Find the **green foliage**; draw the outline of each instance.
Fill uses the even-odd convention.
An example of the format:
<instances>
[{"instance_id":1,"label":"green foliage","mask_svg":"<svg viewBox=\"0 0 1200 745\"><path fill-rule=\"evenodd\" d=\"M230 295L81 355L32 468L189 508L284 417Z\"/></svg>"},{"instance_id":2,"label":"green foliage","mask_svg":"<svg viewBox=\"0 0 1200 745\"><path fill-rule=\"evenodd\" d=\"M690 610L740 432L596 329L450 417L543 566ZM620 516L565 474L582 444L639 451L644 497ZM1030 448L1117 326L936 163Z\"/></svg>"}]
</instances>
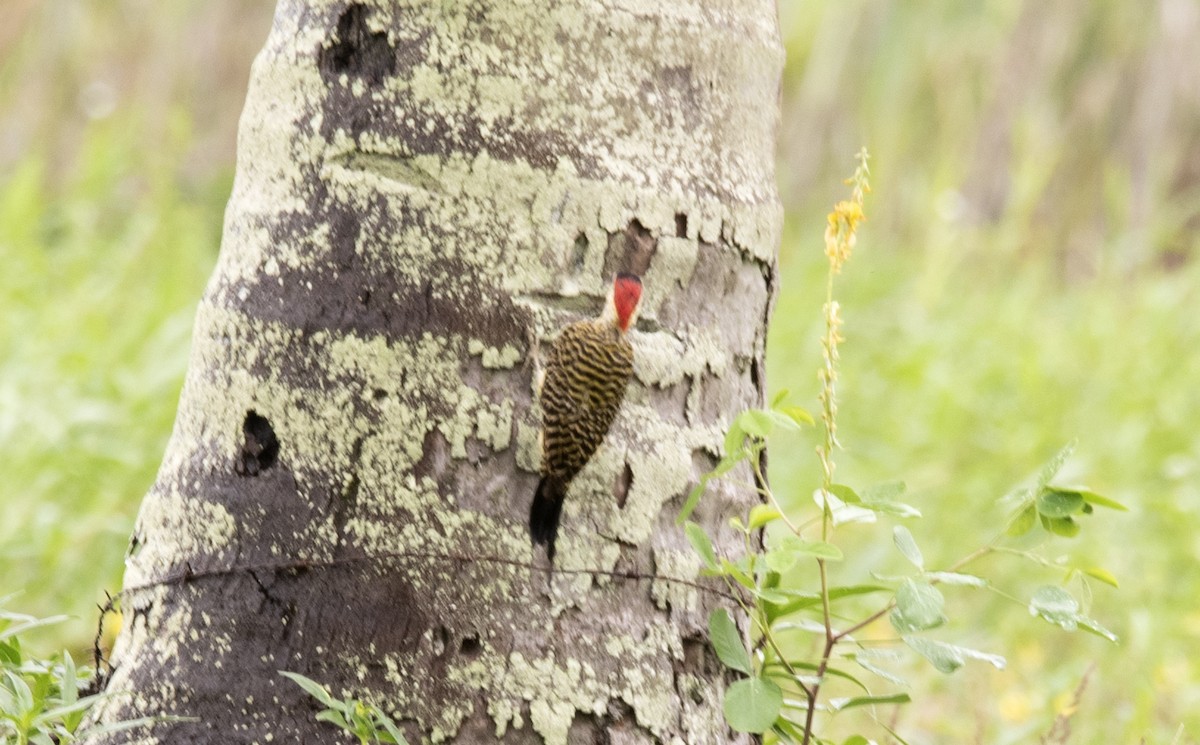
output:
<instances>
[{"instance_id":1,"label":"green foliage","mask_svg":"<svg viewBox=\"0 0 1200 745\"><path fill-rule=\"evenodd\" d=\"M838 381L842 318L833 294L833 279L850 257L865 187L865 154L855 178L855 199L837 204L826 235L829 270L822 352L818 454L821 477L815 498L816 508L783 504L761 473L762 453L777 432L795 432L815 420L787 403L787 393L773 397L769 408L744 410L729 425L722 457L689 495L680 515L687 538L702 559L705 574L722 577L747 620L753 655L726 609L717 609L709 619L710 638L719 659L740 677L727 689L724 708L728 724L737 731L767 733L766 741L827 742L817 735L817 712L839 713L848 709L908 704L910 694L885 688L905 684L904 679L877 663L878 648L856 638L861 632L877 636L876 625L886 616L895 635L889 642L903 645L944 675L955 672L973 660L1004 670L1006 658L939 638L951 619L941 586L960 594L989 590L1015 600L998 586L1023 581L1049 567L1065 566L1062 561L1044 558L1028 546L1029 534L1040 526L1047 539L1077 536L1097 505L1120 511L1124 506L1087 488L1054 484L1073 452L1073 443L1061 449L1027 482L999 501L1008 510L1005 517L981 523L994 535L958 560L942 565L930 560L907 525L893 523L889 533L907 574L896 575L890 562L870 575L882 584L834 583L830 571L849 557L834 539L836 527L919 518L922 511L900 500L907 486L896 479L860 489L834 482L838 403L834 385ZM764 501L729 522L745 536L746 555L733 558L720 555L699 524L686 520L712 480L736 474L742 482L748 470ZM1083 612L1081 603L1062 586L1046 585L1033 591L1028 612L1068 631L1083 629L1114 643L1117 637ZM1002 582L960 570L990 554L1025 558L1033 568L1001 576ZM1115 578L1103 568L1065 564L1069 569L1063 582L1093 577L1115 587ZM884 683L885 690L876 690L838 666L848 660ZM977 520L981 508L961 501L942 506ZM891 596L873 608L855 603L880 591ZM859 689L851 696L833 696L826 692L841 684ZM767 544L761 550L751 534L765 529ZM805 634L817 641L818 652L805 647ZM848 741L867 741L862 733L854 733Z\"/></svg>"},{"instance_id":2,"label":"green foliage","mask_svg":"<svg viewBox=\"0 0 1200 745\"><path fill-rule=\"evenodd\" d=\"M31 656L23 648L21 636L66 620L65 616L38 618L5 610L10 597L0 598L0 742L39 745L76 742L81 735L95 736L144 727L157 722L182 721L175 717L142 718L93 727L81 733L80 728L87 711L105 694L79 695L92 677L91 669L76 666L70 654L64 650L60 656L50 659Z\"/></svg>"},{"instance_id":3,"label":"green foliage","mask_svg":"<svg viewBox=\"0 0 1200 745\"><path fill-rule=\"evenodd\" d=\"M394 721L381 709L357 699L337 699L321 684L303 675L286 671L278 671L281 675L293 681L312 697L325 707L316 716L317 720L329 723L357 737L362 745L373 743L386 743L394 745L407 745L407 741Z\"/></svg>"},{"instance_id":4,"label":"green foliage","mask_svg":"<svg viewBox=\"0 0 1200 745\"><path fill-rule=\"evenodd\" d=\"M724 712L729 725L738 732L761 733L771 728L779 716L783 703L783 692L775 683L760 677L749 677L734 682L726 691L724 702Z\"/></svg>"},{"instance_id":5,"label":"green foliage","mask_svg":"<svg viewBox=\"0 0 1200 745\"><path fill-rule=\"evenodd\" d=\"M734 670L748 675L752 673L751 661L736 627L726 610L721 608L713 611L709 619L709 630L711 642L720 660L728 667Z\"/></svg>"}]
</instances>

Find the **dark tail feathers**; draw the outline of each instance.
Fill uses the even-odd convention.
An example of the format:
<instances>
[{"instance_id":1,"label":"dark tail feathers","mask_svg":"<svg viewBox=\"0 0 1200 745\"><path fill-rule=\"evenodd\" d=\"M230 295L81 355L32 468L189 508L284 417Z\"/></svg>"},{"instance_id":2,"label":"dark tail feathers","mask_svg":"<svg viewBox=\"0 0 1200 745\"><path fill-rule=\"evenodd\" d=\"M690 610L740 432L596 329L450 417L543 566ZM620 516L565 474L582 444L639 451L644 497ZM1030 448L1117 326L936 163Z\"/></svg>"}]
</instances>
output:
<instances>
[{"instance_id":1,"label":"dark tail feathers","mask_svg":"<svg viewBox=\"0 0 1200 745\"><path fill-rule=\"evenodd\" d=\"M567 486L561 479L546 475L540 480L531 505L529 524L531 537L534 544L546 544L548 558L552 563L555 553L555 543L561 512Z\"/></svg>"}]
</instances>

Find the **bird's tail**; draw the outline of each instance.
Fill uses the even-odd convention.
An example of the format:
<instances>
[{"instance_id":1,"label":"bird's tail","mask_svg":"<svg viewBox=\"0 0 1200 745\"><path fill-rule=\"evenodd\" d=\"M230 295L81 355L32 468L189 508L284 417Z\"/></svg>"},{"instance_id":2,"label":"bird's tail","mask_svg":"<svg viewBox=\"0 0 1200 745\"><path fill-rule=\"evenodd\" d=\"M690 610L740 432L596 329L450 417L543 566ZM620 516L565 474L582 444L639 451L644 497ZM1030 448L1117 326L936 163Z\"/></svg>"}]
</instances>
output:
<instances>
[{"instance_id":1,"label":"bird's tail","mask_svg":"<svg viewBox=\"0 0 1200 745\"><path fill-rule=\"evenodd\" d=\"M551 476L543 476L538 485L531 506L529 522L530 533L533 543L546 545L548 558L552 563L555 553L555 541L566 490L566 484L562 479Z\"/></svg>"}]
</instances>

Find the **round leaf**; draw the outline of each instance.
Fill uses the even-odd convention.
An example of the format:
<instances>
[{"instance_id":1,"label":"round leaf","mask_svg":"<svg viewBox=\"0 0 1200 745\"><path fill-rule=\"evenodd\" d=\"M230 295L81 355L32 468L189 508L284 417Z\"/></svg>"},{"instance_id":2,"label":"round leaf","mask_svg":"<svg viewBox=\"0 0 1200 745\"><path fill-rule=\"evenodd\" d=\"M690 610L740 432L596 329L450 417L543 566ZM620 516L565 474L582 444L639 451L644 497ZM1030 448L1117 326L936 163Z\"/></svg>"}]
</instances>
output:
<instances>
[{"instance_id":1,"label":"round leaf","mask_svg":"<svg viewBox=\"0 0 1200 745\"><path fill-rule=\"evenodd\" d=\"M1042 515L1049 518L1065 518L1082 510L1085 503L1082 495L1077 492L1051 489L1043 492L1038 498L1037 503L1038 512Z\"/></svg>"},{"instance_id":2,"label":"round leaf","mask_svg":"<svg viewBox=\"0 0 1200 745\"><path fill-rule=\"evenodd\" d=\"M782 691L776 684L762 678L754 677L736 681L726 691L724 702L724 711L727 722L736 731L750 733L761 733L769 730L778 717L783 703Z\"/></svg>"}]
</instances>

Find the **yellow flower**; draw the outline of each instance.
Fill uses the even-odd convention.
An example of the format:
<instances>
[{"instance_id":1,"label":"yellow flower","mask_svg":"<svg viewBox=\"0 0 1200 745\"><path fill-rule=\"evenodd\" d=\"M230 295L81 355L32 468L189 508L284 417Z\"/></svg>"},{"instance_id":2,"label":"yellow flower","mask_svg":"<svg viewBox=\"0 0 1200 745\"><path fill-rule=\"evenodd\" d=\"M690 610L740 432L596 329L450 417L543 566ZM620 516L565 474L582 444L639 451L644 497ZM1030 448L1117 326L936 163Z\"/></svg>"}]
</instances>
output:
<instances>
[{"instance_id":1,"label":"yellow flower","mask_svg":"<svg viewBox=\"0 0 1200 745\"><path fill-rule=\"evenodd\" d=\"M842 266L849 258L856 243L856 231L859 223L866 220L860 202L843 200L836 204L833 211L828 214L827 219L828 224L825 235L826 254L835 273L839 272Z\"/></svg>"}]
</instances>

